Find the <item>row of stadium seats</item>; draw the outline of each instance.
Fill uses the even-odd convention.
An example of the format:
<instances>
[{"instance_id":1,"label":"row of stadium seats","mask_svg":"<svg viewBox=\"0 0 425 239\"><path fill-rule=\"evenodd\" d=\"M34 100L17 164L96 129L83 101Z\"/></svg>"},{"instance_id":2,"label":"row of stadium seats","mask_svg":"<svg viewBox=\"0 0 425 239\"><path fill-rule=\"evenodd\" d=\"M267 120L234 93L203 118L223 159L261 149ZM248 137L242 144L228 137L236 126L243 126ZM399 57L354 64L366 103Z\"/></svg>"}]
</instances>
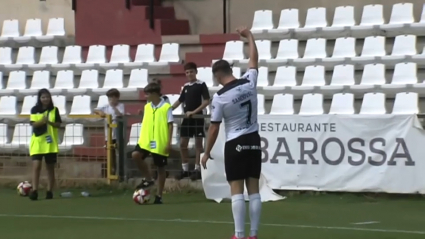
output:
<instances>
[{"instance_id":1,"label":"row of stadium seats","mask_svg":"<svg viewBox=\"0 0 425 239\"><path fill-rule=\"evenodd\" d=\"M0 48L0 70L6 71L18 70L24 68L28 68L32 70L39 70L49 68L53 70L64 70L73 67L81 70L88 69L112 69L120 67L131 68L139 68L145 64L153 66L162 66L167 65L172 62L175 63L180 62L179 51L179 44L175 43L165 43L162 47L159 59L156 61L153 44L144 44L138 45L135 60L131 62L130 53L130 45L114 45L109 63L106 59L106 47L102 45L90 45L86 61L84 63L82 59L82 46L67 46L61 63L59 63L58 56L58 46L46 46L42 48L40 58L37 63L35 59L35 48L31 46L20 46L15 63L12 59L12 50L9 46Z\"/></svg>"},{"instance_id":2,"label":"row of stadium seats","mask_svg":"<svg viewBox=\"0 0 425 239\"><path fill-rule=\"evenodd\" d=\"M393 5L390 20L386 25L383 12L383 5L378 4L364 5L362 15L359 26L356 22L353 6L344 6L336 7L332 25L329 26L326 15L326 8L318 7L308 9L304 27L300 27L299 16L299 9L285 9L281 11L278 27L276 29L273 22L273 12L270 10L259 10L255 12L251 30L256 34L265 34L272 37L284 38L286 33L289 37L302 38L309 37L313 34L326 38L331 38L348 35L353 36L363 36L372 35L380 30L383 34L387 35L405 33L414 33L423 34L425 27L425 13L423 10L420 22L415 22L413 11L414 5L411 3L400 3Z\"/></svg>"},{"instance_id":3,"label":"row of stadium seats","mask_svg":"<svg viewBox=\"0 0 425 239\"><path fill-rule=\"evenodd\" d=\"M330 67L343 63L350 64L358 64L362 65L377 62L381 62L390 65L407 60L419 63L422 65L425 64L425 50L419 55L416 47L417 37L414 35L402 35L396 37L391 54L387 55L385 47L386 45L386 38L381 36L371 36L365 38L362 50L359 56L356 51L356 39L351 37L341 38L336 39L332 55L329 58L326 49L326 39L322 38L308 39L306 45L303 57L299 57L298 40L280 40L278 51L275 58L272 57L271 44L271 40L256 40L256 44L258 49L260 64L275 68L283 64L287 64L302 67L313 64L321 64ZM244 42L240 41L230 41L226 43L223 59L227 60L242 68L246 68L249 60L245 57L244 50Z\"/></svg>"},{"instance_id":4,"label":"row of stadium seats","mask_svg":"<svg viewBox=\"0 0 425 239\"><path fill-rule=\"evenodd\" d=\"M46 34L43 34L42 25L41 19L28 19L26 23L25 29L23 35L20 34L19 25L19 21L15 19L9 20L4 20L2 28L0 38L0 45L10 45L19 44L32 45L33 43L40 42L44 43L48 42L52 42L58 39L64 38L66 34L65 31L64 18L50 18L47 29Z\"/></svg>"},{"instance_id":5,"label":"row of stadium seats","mask_svg":"<svg viewBox=\"0 0 425 239\"><path fill-rule=\"evenodd\" d=\"M69 114L66 105L66 100L64 96L53 96L53 101L55 105L59 109L61 116L79 116L92 114L91 97L86 95L82 96L74 96ZM385 113L385 99L385 94L374 92L372 93L366 93L363 98L362 108L360 111L361 115L368 111L368 114L380 114ZM418 113L418 94L414 92L406 93L401 92L396 94L395 98L395 102L402 102L401 104L396 103L393 112L394 114L402 112ZM302 95L302 101L300 114L312 114L319 111L323 114L323 101L324 95L317 93L308 93ZM294 114L293 110L294 94L276 94L274 96L270 114ZM355 113L353 104L355 95L351 93L337 93L332 95L332 104L330 112L337 113L344 113L333 109L342 105L345 110L350 110L351 114ZM14 117L18 115L17 106L17 101L15 96L4 96L0 98L0 117ZM25 116L29 115L31 108L36 104L36 96L25 96L20 115ZM262 94L258 94L258 114L266 114L265 105L265 96ZM107 96L100 96L97 106L102 106L108 103ZM180 96L176 94L168 95L171 102L175 102ZM180 106L173 113L177 115L183 114ZM411 112L412 107L416 107L415 112ZM377 106L372 109L369 105ZM370 111L363 110L370 108ZM209 108L206 113L209 114Z\"/></svg>"}]
</instances>

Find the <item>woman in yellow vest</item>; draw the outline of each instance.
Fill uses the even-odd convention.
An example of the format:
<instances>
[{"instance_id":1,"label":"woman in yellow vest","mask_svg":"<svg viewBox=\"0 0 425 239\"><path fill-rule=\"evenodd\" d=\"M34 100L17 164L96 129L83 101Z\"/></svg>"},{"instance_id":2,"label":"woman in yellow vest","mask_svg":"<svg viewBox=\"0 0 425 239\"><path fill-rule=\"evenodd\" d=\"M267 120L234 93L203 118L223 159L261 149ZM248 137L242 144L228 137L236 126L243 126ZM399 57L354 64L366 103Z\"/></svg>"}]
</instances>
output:
<instances>
[{"instance_id":1,"label":"woman in yellow vest","mask_svg":"<svg viewBox=\"0 0 425 239\"><path fill-rule=\"evenodd\" d=\"M53 104L50 92L46 89L41 89L38 93L36 105L31 110L30 123L33 129L29 149L33 162L33 175L32 182L33 190L29 197L32 200L38 200L38 191L39 181L42 164L42 159L44 158L48 174L48 186L46 195L46 199L52 199L53 195L52 191L55 180L55 165L57 161L58 147L59 142L58 139L58 129L62 123L59 111Z\"/></svg>"},{"instance_id":2,"label":"woman in yellow vest","mask_svg":"<svg viewBox=\"0 0 425 239\"><path fill-rule=\"evenodd\" d=\"M173 118L171 105L162 98L160 85L156 83L149 83L144 89L145 94L148 102L145 106L143 120L140 134L138 144L132 154L132 157L145 178L142 181L136 188L148 188L154 185L151 173L148 166L144 160L150 153L158 172L158 189L154 204L162 204L162 194L166 178L165 166L167 165L167 160L171 149L173 125L174 120Z\"/></svg>"}]
</instances>

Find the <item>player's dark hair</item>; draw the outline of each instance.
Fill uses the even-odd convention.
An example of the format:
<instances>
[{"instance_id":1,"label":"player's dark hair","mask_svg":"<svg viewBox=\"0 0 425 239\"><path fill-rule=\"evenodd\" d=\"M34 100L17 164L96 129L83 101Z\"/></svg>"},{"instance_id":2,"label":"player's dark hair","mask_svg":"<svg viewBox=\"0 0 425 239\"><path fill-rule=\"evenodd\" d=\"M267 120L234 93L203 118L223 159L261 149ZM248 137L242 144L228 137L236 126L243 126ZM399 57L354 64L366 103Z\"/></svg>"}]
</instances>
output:
<instances>
[{"instance_id":1,"label":"player's dark hair","mask_svg":"<svg viewBox=\"0 0 425 239\"><path fill-rule=\"evenodd\" d=\"M106 96L109 98L115 97L116 98L120 98L120 93L117 89L113 88L111 89L106 92Z\"/></svg>"},{"instance_id":2,"label":"player's dark hair","mask_svg":"<svg viewBox=\"0 0 425 239\"><path fill-rule=\"evenodd\" d=\"M151 83L155 83L161 86L162 86L161 80L157 78L153 78L151 82Z\"/></svg>"},{"instance_id":3,"label":"player's dark hair","mask_svg":"<svg viewBox=\"0 0 425 239\"><path fill-rule=\"evenodd\" d=\"M185 71L188 70L197 70L197 65L193 62L189 62L184 65L184 69Z\"/></svg>"},{"instance_id":4,"label":"player's dark hair","mask_svg":"<svg viewBox=\"0 0 425 239\"><path fill-rule=\"evenodd\" d=\"M230 63L225 60L219 60L213 64L212 69L213 74L214 74L218 72L224 73L224 74L228 75L232 74L232 69Z\"/></svg>"},{"instance_id":5,"label":"player's dark hair","mask_svg":"<svg viewBox=\"0 0 425 239\"><path fill-rule=\"evenodd\" d=\"M150 83L144 88L144 92L147 93L158 93L156 94L161 95L161 88L159 84L155 83Z\"/></svg>"},{"instance_id":6,"label":"player's dark hair","mask_svg":"<svg viewBox=\"0 0 425 239\"><path fill-rule=\"evenodd\" d=\"M38 90L37 98L36 107L40 109L44 108L43 107L43 105L41 101L41 96L44 94L49 96L50 100L50 102L48 106L47 107L48 110L53 110L54 108L54 106L52 98L50 91L45 88Z\"/></svg>"}]
</instances>

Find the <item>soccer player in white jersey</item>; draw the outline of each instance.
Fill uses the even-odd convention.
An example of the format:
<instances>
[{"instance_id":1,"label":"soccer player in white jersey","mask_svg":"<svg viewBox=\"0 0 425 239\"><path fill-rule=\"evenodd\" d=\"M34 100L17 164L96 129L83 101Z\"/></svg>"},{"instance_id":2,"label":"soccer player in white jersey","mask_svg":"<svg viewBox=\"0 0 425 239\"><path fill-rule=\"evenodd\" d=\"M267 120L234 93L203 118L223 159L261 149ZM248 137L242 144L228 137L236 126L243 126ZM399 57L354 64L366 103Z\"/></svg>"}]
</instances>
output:
<instances>
[{"instance_id":1,"label":"soccer player in white jersey","mask_svg":"<svg viewBox=\"0 0 425 239\"><path fill-rule=\"evenodd\" d=\"M253 34L246 28L236 29L240 35L248 40L249 48L249 69L239 80L233 76L230 64L224 60L220 60L214 63L212 69L214 76L223 87L213 96L212 103L211 124L209 128L206 149L202 161L203 168L206 168L206 163L210 157L211 150L216 141L219 132L220 124L224 118L226 137L226 142L224 151L225 169L227 180L231 188L232 202L232 209L235 227L235 234L232 239L236 239L245 238L244 226L245 222L246 205L244 199L244 183L246 185L249 196L249 212L251 223L251 229L249 239L257 239L257 234L259 225L261 210L261 198L259 192L259 180L261 172L261 142L258 130L259 128L257 118L258 113L257 102L258 53Z\"/></svg>"}]
</instances>

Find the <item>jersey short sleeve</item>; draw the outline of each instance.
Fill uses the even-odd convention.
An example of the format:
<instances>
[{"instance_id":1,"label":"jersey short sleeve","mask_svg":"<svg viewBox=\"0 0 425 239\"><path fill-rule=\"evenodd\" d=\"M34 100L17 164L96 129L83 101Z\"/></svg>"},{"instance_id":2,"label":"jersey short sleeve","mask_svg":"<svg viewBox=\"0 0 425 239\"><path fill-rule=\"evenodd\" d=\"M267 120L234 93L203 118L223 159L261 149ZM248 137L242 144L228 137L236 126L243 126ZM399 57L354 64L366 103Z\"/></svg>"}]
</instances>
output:
<instances>
[{"instance_id":1,"label":"jersey short sleeve","mask_svg":"<svg viewBox=\"0 0 425 239\"><path fill-rule=\"evenodd\" d=\"M181 103L185 102L186 95L185 92L185 87L183 87L183 89L181 91L178 101Z\"/></svg>"},{"instance_id":2,"label":"jersey short sleeve","mask_svg":"<svg viewBox=\"0 0 425 239\"><path fill-rule=\"evenodd\" d=\"M201 91L203 99L205 100L209 100L210 98L210 96L208 88L205 82L203 82L202 85L202 93Z\"/></svg>"},{"instance_id":3,"label":"jersey short sleeve","mask_svg":"<svg viewBox=\"0 0 425 239\"><path fill-rule=\"evenodd\" d=\"M55 123L62 123L62 122L59 110L56 106L55 108Z\"/></svg>"},{"instance_id":4,"label":"jersey short sleeve","mask_svg":"<svg viewBox=\"0 0 425 239\"><path fill-rule=\"evenodd\" d=\"M174 123L173 112L172 108L170 107L168 111L167 112L167 122L170 123Z\"/></svg>"},{"instance_id":5,"label":"jersey short sleeve","mask_svg":"<svg viewBox=\"0 0 425 239\"><path fill-rule=\"evenodd\" d=\"M221 123L223 118L223 107L218 96L216 95L214 95L214 96L211 103L211 123Z\"/></svg>"},{"instance_id":6,"label":"jersey short sleeve","mask_svg":"<svg viewBox=\"0 0 425 239\"><path fill-rule=\"evenodd\" d=\"M256 69L251 69L253 68L249 69L248 70L241 78L243 79L247 79L250 83L251 86L255 87L257 86L258 70Z\"/></svg>"}]
</instances>

